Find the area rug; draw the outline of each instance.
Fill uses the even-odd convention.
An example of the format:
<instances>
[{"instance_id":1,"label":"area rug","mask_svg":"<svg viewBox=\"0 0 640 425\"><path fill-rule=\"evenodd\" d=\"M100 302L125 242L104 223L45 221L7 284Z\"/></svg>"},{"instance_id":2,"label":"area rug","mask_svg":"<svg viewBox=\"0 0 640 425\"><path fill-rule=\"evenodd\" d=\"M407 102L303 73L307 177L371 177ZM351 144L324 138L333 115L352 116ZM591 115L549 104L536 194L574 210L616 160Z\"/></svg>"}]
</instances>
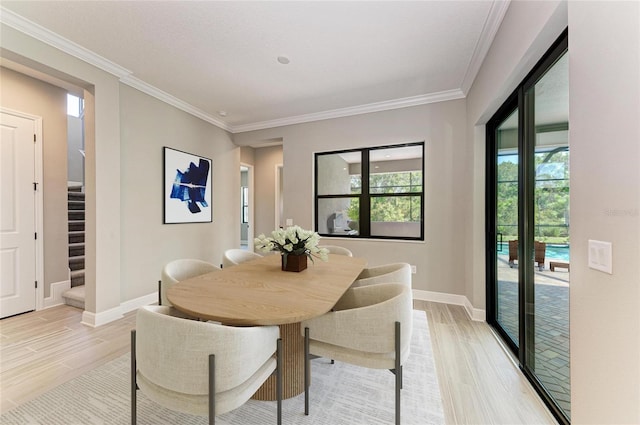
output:
<instances>
[{"instance_id":1,"label":"area rug","mask_svg":"<svg viewBox=\"0 0 640 425\"><path fill-rule=\"evenodd\" d=\"M283 401L283 424L307 425L350 424L394 424L394 375L388 371L363 368L338 362L332 364L326 359L312 360L312 385L310 391L310 416L304 416L304 394ZM0 422L4 425L24 424L61 425L130 424L130 356L127 354L63 384L48 392L0 416ZM401 418L403 424L444 424L444 417L426 316L424 311L413 311L414 329L411 345L411 354L404 368L404 380L402 392ZM251 400L240 408L216 417L216 423L223 425L258 425L276 423L276 403ZM138 399L138 423L158 425L203 425L207 423L207 418L178 413L164 408L151 401L139 392Z\"/></svg>"}]
</instances>

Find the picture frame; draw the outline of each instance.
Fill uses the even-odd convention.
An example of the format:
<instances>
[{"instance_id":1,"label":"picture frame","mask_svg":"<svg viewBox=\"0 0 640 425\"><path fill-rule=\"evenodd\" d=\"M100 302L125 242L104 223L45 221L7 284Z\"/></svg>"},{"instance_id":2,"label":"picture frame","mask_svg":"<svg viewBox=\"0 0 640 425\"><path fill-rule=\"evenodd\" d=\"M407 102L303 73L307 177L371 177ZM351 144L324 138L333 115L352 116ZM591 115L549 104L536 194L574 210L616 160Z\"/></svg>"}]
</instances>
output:
<instances>
[{"instance_id":1,"label":"picture frame","mask_svg":"<svg viewBox=\"0 0 640 425\"><path fill-rule=\"evenodd\" d=\"M163 180L164 184L163 191L163 224L191 223L213 222L212 209L212 177L213 165L211 159L164 146L163 151Z\"/></svg>"}]
</instances>

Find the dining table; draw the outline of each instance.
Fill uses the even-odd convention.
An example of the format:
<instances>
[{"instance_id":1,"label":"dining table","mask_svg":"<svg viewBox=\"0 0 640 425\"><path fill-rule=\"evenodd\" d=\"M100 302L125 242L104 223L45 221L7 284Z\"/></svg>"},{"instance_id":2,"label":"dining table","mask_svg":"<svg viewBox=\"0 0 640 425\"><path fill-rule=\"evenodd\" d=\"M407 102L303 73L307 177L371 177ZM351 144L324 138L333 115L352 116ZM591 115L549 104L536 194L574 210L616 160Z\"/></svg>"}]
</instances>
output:
<instances>
[{"instance_id":1,"label":"dining table","mask_svg":"<svg viewBox=\"0 0 640 425\"><path fill-rule=\"evenodd\" d=\"M290 398L304 392L304 340L301 333L300 322L329 312L360 274L368 262L363 258L329 254L327 262L316 258L308 264L307 268L299 272L283 271L281 265L281 255L269 255L182 281L167 290L167 297L176 309L205 321L213 321L229 326L258 326L279 325L282 342L283 370L283 398ZM255 400L276 400L276 381L272 375L254 395Z\"/></svg>"}]
</instances>

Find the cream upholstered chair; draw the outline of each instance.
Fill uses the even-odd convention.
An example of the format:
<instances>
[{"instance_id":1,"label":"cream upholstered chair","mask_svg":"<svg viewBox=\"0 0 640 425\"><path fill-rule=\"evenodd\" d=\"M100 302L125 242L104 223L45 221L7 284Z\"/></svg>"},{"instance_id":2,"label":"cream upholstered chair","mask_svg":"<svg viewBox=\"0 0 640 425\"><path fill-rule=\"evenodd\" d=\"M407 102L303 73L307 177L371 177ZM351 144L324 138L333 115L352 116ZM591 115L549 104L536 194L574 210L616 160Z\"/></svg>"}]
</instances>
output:
<instances>
[{"instance_id":1,"label":"cream upholstered chair","mask_svg":"<svg viewBox=\"0 0 640 425\"><path fill-rule=\"evenodd\" d=\"M388 264L364 269L352 285L352 287L358 287L381 283L401 283L407 285L410 289L412 284L411 271L411 266L407 263L391 263L393 264Z\"/></svg>"},{"instance_id":2,"label":"cream upholstered chair","mask_svg":"<svg viewBox=\"0 0 640 425\"><path fill-rule=\"evenodd\" d=\"M224 252L223 259L223 268L231 267L238 264L258 258L262 257L261 255L250 251L239 249L229 249Z\"/></svg>"},{"instance_id":3,"label":"cream upholstered chair","mask_svg":"<svg viewBox=\"0 0 640 425\"><path fill-rule=\"evenodd\" d=\"M170 262L165 265L161 274L161 281L159 281L159 305L171 306L166 294L168 289L180 281L211 272L220 270L220 268L210 263L196 259L179 259Z\"/></svg>"},{"instance_id":4,"label":"cream upholstered chair","mask_svg":"<svg viewBox=\"0 0 640 425\"><path fill-rule=\"evenodd\" d=\"M382 284L350 288L338 302L332 311L316 318L302 321L301 330L305 338L305 414L309 414L310 359L315 356L328 358L364 367L380 369L390 369L395 375L395 410L396 424L400 424L400 390L402 386L402 367L409 355L412 326L412 293L408 286L396 283L380 283Z\"/></svg>"},{"instance_id":5,"label":"cream upholstered chair","mask_svg":"<svg viewBox=\"0 0 640 425\"><path fill-rule=\"evenodd\" d=\"M137 393L138 389L156 403L173 410L196 415L208 415L210 424L215 424L215 416L238 408L248 400L272 374L276 373L277 413L277 423L281 424L281 404L282 394L281 371L281 343L278 326L236 327L200 322L173 316L174 308L166 306L144 306L137 311L136 329L131 332L131 419L134 425L137 420Z\"/></svg>"},{"instance_id":6,"label":"cream upholstered chair","mask_svg":"<svg viewBox=\"0 0 640 425\"><path fill-rule=\"evenodd\" d=\"M340 246L332 245L319 245L318 248L324 248L328 250L330 254L334 254L343 255L351 257L353 256L353 252L348 249Z\"/></svg>"}]
</instances>

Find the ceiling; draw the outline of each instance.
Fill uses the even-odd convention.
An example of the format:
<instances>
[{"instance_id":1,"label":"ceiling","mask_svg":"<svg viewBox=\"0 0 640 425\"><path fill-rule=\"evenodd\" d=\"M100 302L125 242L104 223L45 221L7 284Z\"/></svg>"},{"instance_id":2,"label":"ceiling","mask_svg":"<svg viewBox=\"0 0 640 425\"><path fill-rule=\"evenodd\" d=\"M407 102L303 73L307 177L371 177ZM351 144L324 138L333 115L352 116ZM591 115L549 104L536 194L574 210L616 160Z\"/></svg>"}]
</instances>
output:
<instances>
[{"instance_id":1,"label":"ceiling","mask_svg":"<svg viewBox=\"0 0 640 425\"><path fill-rule=\"evenodd\" d=\"M311 2L159 1L16 1L2 0L1 21L114 74L124 83L148 93L234 133L276 126L416 105L465 97L508 7L509 1ZM276 59L283 55L291 61L285 65Z\"/></svg>"}]
</instances>

